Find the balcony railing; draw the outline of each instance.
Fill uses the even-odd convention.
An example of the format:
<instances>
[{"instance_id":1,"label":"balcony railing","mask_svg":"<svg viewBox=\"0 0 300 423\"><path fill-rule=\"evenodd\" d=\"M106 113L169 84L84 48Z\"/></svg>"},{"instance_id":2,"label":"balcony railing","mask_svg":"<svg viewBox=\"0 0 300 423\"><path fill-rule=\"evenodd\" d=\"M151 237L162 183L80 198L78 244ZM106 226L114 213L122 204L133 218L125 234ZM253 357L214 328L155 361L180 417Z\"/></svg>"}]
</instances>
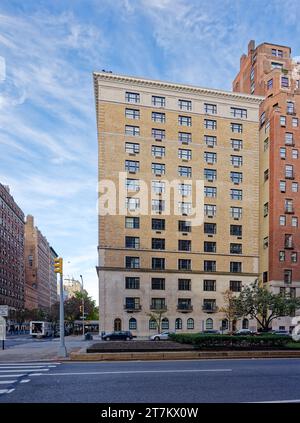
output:
<instances>
[{"instance_id":1,"label":"balcony railing","mask_svg":"<svg viewBox=\"0 0 300 423\"><path fill-rule=\"evenodd\" d=\"M150 310L159 311L166 311L167 309L167 308L166 304L151 304L150 306Z\"/></svg>"},{"instance_id":2,"label":"balcony railing","mask_svg":"<svg viewBox=\"0 0 300 423\"><path fill-rule=\"evenodd\" d=\"M137 312L141 311L142 308L141 305L137 305L125 304L124 306L124 310L128 312Z\"/></svg>"},{"instance_id":3,"label":"balcony railing","mask_svg":"<svg viewBox=\"0 0 300 423\"><path fill-rule=\"evenodd\" d=\"M177 307L177 311L185 313L192 312L193 310L193 306L190 304L178 304Z\"/></svg>"},{"instance_id":4,"label":"balcony railing","mask_svg":"<svg viewBox=\"0 0 300 423\"><path fill-rule=\"evenodd\" d=\"M212 304L213 305L206 304L202 306L202 310L207 313L214 313L218 312L218 307L216 305Z\"/></svg>"}]
</instances>

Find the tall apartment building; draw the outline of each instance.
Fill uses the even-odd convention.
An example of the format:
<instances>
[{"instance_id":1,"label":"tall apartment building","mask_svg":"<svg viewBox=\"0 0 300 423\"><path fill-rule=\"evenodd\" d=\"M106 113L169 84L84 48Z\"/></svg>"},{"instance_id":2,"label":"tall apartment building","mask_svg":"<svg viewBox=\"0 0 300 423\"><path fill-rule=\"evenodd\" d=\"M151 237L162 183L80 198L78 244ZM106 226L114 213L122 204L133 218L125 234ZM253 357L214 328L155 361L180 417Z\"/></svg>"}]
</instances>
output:
<instances>
[{"instance_id":1,"label":"tall apartment building","mask_svg":"<svg viewBox=\"0 0 300 423\"><path fill-rule=\"evenodd\" d=\"M56 275L54 272L53 263L54 259L57 255L53 249L50 246L46 238L34 224L34 216L28 215L26 219L25 230L25 278L26 282L25 289L25 307L29 309L42 308L49 309L57 299Z\"/></svg>"},{"instance_id":2,"label":"tall apartment building","mask_svg":"<svg viewBox=\"0 0 300 423\"><path fill-rule=\"evenodd\" d=\"M82 287L81 282L73 278L69 277L68 278L64 278L63 284L64 292L64 298L67 299L74 297L77 292L81 292L82 291Z\"/></svg>"},{"instance_id":3,"label":"tall apartment building","mask_svg":"<svg viewBox=\"0 0 300 423\"><path fill-rule=\"evenodd\" d=\"M155 324L149 313L164 310L162 328L179 331L194 331L227 328L228 323L222 310L224 291L239 292L242 286L253 282L259 276L259 131L258 112L262 97L126 76L103 72L94 74L99 150L99 187L106 184L112 194L116 186L116 202L123 210L113 211L113 194L108 198L112 208L108 214L102 216L104 205L100 205L99 228L99 292L100 330L130 330L136 334L145 336L155 333ZM191 225L194 201L198 202L204 210L204 224ZM168 213L167 183L174 181L175 189L171 197L176 199L173 212ZM195 198L195 184L198 179L204 181L204 198ZM245 319L237 323L237 327L255 327L255 322ZM118 188L119 172L125 172L124 180ZM145 209L143 197L150 199Z\"/></svg>"},{"instance_id":4,"label":"tall apartment building","mask_svg":"<svg viewBox=\"0 0 300 423\"><path fill-rule=\"evenodd\" d=\"M290 47L265 43L255 46L255 41L250 41L248 45L248 54L241 55L240 70L233 83L233 91L264 96L264 100L260 106L260 153L260 237L259 241L260 253L260 278L274 293L282 292L294 296L300 296L300 268L299 264L300 234L299 230L300 204L299 188L300 178L300 160L299 156L300 138L299 122L300 104L300 63L292 59ZM282 318L273 323L275 328L289 329L291 323L290 318Z\"/></svg>"},{"instance_id":5,"label":"tall apartment building","mask_svg":"<svg viewBox=\"0 0 300 423\"><path fill-rule=\"evenodd\" d=\"M8 187L0 184L0 305L7 305L11 308L16 310L24 308L24 287L25 283L24 262L24 214L11 195Z\"/></svg>"}]
</instances>

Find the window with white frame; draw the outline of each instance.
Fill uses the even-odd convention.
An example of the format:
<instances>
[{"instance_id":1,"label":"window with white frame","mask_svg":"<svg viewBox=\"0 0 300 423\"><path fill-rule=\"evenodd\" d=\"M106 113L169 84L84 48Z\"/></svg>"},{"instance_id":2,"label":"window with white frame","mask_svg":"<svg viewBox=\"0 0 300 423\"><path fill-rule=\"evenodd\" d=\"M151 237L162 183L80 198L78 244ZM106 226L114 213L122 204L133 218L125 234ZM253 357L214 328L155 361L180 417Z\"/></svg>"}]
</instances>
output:
<instances>
[{"instance_id":1,"label":"window with white frame","mask_svg":"<svg viewBox=\"0 0 300 423\"><path fill-rule=\"evenodd\" d=\"M230 213L232 218L236 219L240 219L242 216L242 208L240 207L230 207Z\"/></svg>"},{"instance_id":2,"label":"window with white frame","mask_svg":"<svg viewBox=\"0 0 300 423\"><path fill-rule=\"evenodd\" d=\"M280 125L282 126L286 126L286 116L280 116Z\"/></svg>"},{"instance_id":3,"label":"window with white frame","mask_svg":"<svg viewBox=\"0 0 300 423\"><path fill-rule=\"evenodd\" d=\"M125 98L126 102L133 103L139 103L140 101L140 95L139 93L131 92L126 92L125 94Z\"/></svg>"},{"instance_id":4,"label":"window with white frame","mask_svg":"<svg viewBox=\"0 0 300 423\"><path fill-rule=\"evenodd\" d=\"M151 203L152 209L152 211L159 212L163 212L165 209L165 200L156 199L152 199Z\"/></svg>"},{"instance_id":5,"label":"window with white frame","mask_svg":"<svg viewBox=\"0 0 300 423\"><path fill-rule=\"evenodd\" d=\"M140 187L140 183L139 179L134 179L126 178L125 184L127 192L128 191L136 192L139 191Z\"/></svg>"},{"instance_id":6,"label":"window with white frame","mask_svg":"<svg viewBox=\"0 0 300 423\"><path fill-rule=\"evenodd\" d=\"M298 192L298 182L292 182L292 192Z\"/></svg>"},{"instance_id":7,"label":"window with white frame","mask_svg":"<svg viewBox=\"0 0 300 423\"><path fill-rule=\"evenodd\" d=\"M292 159L298 159L298 149L292 149Z\"/></svg>"},{"instance_id":8,"label":"window with white frame","mask_svg":"<svg viewBox=\"0 0 300 423\"><path fill-rule=\"evenodd\" d=\"M207 129L216 130L217 128L217 122L216 120L208 119L204 119L204 127Z\"/></svg>"},{"instance_id":9,"label":"window with white frame","mask_svg":"<svg viewBox=\"0 0 300 423\"><path fill-rule=\"evenodd\" d=\"M156 175L161 175L165 174L165 164L157 163L152 163L152 173Z\"/></svg>"},{"instance_id":10,"label":"window with white frame","mask_svg":"<svg viewBox=\"0 0 300 423\"><path fill-rule=\"evenodd\" d=\"M288 88L289 86L289 78L285 76L282 76L281 79L281 87L284 88Z\"/></svg>"},{"instance_id":11,"label":"window with white frame","mask_svg":"<svg viewBox=\"0 0 300 423\"><path fill-rule=\"evenodd\" d=\"M132 211L138 210L140 207L140 199L138 198L126 197L126 209Z\"/></svg>"},{"instance_id":12,"label":"window with white frame","mask_svg":"<svg viewBox=\"0 0 300 423\"><path fill-rule=\"evenodd\" d=\"M153 95L152 98L152 105L155 106L164 107L166 105L166 101L165 97L159 96L157 96Z\"/></svg>"},{"instance_id":13,"label":"window with white frame","mask_svg":"<svg viewBox=\"0 0 300 423\"><path fill-rule=\"evenodd\" d=\"M217 188L215 187L211 187L205 186L204 189L204 193L205 197L214 198L217 196Z\"/></svg>"},{"instance_id":14,"label":"window with white frame","mask_svg":"<svg viewBox=\"0 0 300 423\"><path fill-rule=\"evenodd\" d=\"M140 165L139 161L127 160L125 162L125 170L131 173L135 173L139 171Z\"/></svg>"},{"instance_id":15,"label":"window with white frame","mask_svg":"<svg viewBox=\"0 0 300 423\"><path fill-rule=\"evenodd\" d=\"M140 110L136 109L134 109L126 108L125 111L125 117L129 119L140 119Z\"/></svg>"},{"instance_id":16,"label":"window with white frame","mask_svg":"<svg viewBox=\"0 0 300 423\"><path fill-rule=\"evenodd\" d=\"M280 147L280 157L281 159L285 159L286 157L286 148L284 147Z\"/></svg>"},{"instance_id":17,"label":"window with white frame","mask_svg":"<svg viewBox=\"0 0 300 423\"><path fill-rule=\"evenodd\" d=\"M217 179L217 170L213 169L204 169L204 178L208 181L213 181Z\"/></svg>"},{"instance_id":18,"label":"window with white frame","mask_svg":"<svg viewBox=\"0 0 300 423\"><path fill-rule=\"evenodd\" d=\"M298 118L294 118L293 116L292 121L292 127L298 127Z\"/></svg>"},{"instance_id":19,"label":"window with white frame","mask_svg":"<svg viewBox=\"0 0 300 423\"><path fill-rule=\"evenodd\" d=\"M235 150L241 150L243 147L243 141L239 139L231 139L231 147Z\"/></svg>"},{"instance_id":20,"label":"window with white frame","mask_svg":"<svg viewBox=\"0 0 300 423\"><path fill-rule=\"evenodd\" d=\"M286 216L284 215L280 215L279 218L279 225L281 226L285 226L286 224Z\"/></svg>"},{"instance_id":21,"label":"window with white frame","mask_svg":"<svg viewBox=\"0 0 300 423\"><path fill-rule=\"evenodd\" d=\"M185 196L190 196L192 192L192 185L190 184L186 184L182 183L178 185L178 191L180 195Z\"/></svg>"},{"instance_id":22,"label":"window with white frame","mask_svg":"<svg viewBox=\"0 0 300 423\"><path fill-rule=\"evenodd\" d=\"M231 123L231 131L235 133L242 133L243 131L243 125L241 124L235 123Z\"/></svg>"},{"instance_id":23,"label":"window with white frame","mask_svg":"<svg viewBox=\"0 0 300 423\"><path fill-rule=\"evenodd\" d=\"M293 133L286 132L285 135L285 144L288 145L293 145Z\"/></svg>"},{"instance_id":24,"label":"window with white frame","mask_svg":"<svg viewBox=\"0 0 300 423\"><path fill-rule=\"evenodd\" d=\"M242 172L230 172L230 176L231 180L234 184L238 184L242 182L243 180L243 176Z\"/></svg>"},{"instance_id":25,"label":"window with white frame","mask_svg":"<svg viewBox=\"0 0 300 423\"><path fill-rule=\"evenodd\" d=\"M182 126L192 126L192 118L189 116L185 116L179 115L178 118L178 124Z\"/></svg>"},{"instance_id":26,"label":"window with white frame","mask_svg":"<svg viewBox=\"0 0 300 423\"><path fill-rule=\"evenodd\" d=\"M204 204L204 212L205 216L209 216L212 217L216 215L217 208L216 205L208 204Z\"/></svg>"},{"instance_id":27,"label":"window with white frame","mask_svg":"<svg viewBox=\"0 0 300 423\"><path fill-rule=\"evenodd\" d=\"M247 118L247 109L240 108L234 107L229 108L231 109L231 115L238 118Z\"/></svg>"},{"instance_id":28,"label":"window with white frame","mask_svg":"<svg viewBox=\"0 0 300 423\"><path fill-rule=\"evenodd\" d=\"M230 196L232 200L237 200L241 201L243 196L242 194L242 190L238 189L231 189L230 192Z\"/></svg>"},{"instance_id":29,"label":"window with white frame","mask_svg":"<svg viewBox=\"0 0 300 423\"><path fill-rule=\"evenodd\" d=\"M192 210L192 203L190 202L178 202L178 209L179 213L184 214L182 215L187 215L191 214Z\"/></svg>"},{"instance_id":30,"label":"window with white frame","mask_svg":"<svg viewBox=\"0 0 300 423\"><path fill-rule=\"evenodd\" d=\"M213 164L217 162L217 153L209 152L204 152L204 161L205 159L206 163Z\"/></svg>"},{"instance_id":31,"label":"window with white frame","mask_svg":"<svg viewBox=\"0 0 300 423\"><path fill-rule=\"evenodd\" d=\"M156 139L157 140L163 140L165 137L165 130L163 129L152 128L152 137Z\"/></svg>"},{"instance_id":32,"label":"window with white frame","mask_svg":"<svg viewBox=\"0 0 300 423\"><path fill-rule=\"evenodd\" d=\"M139 126L127 125L125 127L125 133L126 135L135 136L139 136L140 134L140 130Z\"/></svg>"},{"instance_id":33,"label":"window with white frame","mask_svg":"<svg viewBox=\"0 0 300 423\"><path fill-rule=\"evenodd\" d=\"M217 144L217 138L216 136L204 135L204 140L205 144L209 147L215 147Z\"/></svg>"},{"instance_id":34,"label":"window with white frame","mask_svg":"<svg viewBox=\"0 0 300 423\"><path fill-rule=\"evenodd\" d=\"M238 167L242 166L243 162L243 160L242 156L232 155L231 156L231 164L236 167Z\"/></svg>"},{"instance_id":35,"label":"window with white frame","mask_svg":"<svg viewBox=\"0 0 300 423\"><path fill-rule=\"evenodd\" d=\"M164 157L165 155L165 147L153 145L152 146L151 148L152 156L157 157Z\"/></svg>"},{"instance_id":36,"label":"window with white frame","mask_svg":"<svg viewBox=\"0 0 300 423\"><path fill-rule=\"evenodd\" d=\"M179 107L181 110L185 110L188 111L192 110L192 101L188 100L179 99L178 102Z\"/></svg>"},{"instance_id":37,"label":"window with white frame","mask_svg":"<svg viewBox=\"0 0 300 423\"><path fill-rule=\"evenodd\" d=\"M188 149L183 149L179 148L178 151L178 158L180 158L184 160L190 160L192 157L192 151Z\"/></svg>"},{"instance_id":38,"label":"window with white frame","mask_svg":"<svg viewBox=\"0 0 300 423\"><path fill-rule=\"evenodd\" d=\"M138 143L134 143L126 142L125 145L125 151L130 154L138 154L140 151L140 145Z\"/></svg>"},{"instance_id":39,"label":"window with white frame","mask_svg":"<svg viewBox=\"0 0 300 423\"><path fill-rule=\"evenodd\" d=\"M178 172L179 176L187 177L191 177L192 175L192 169L191 167L183 166L178 166Z\"/></svg>"},{"instance_id":40,"label":"window with white frame","mask_svg":"<svg viewBox=\"0 0 300 423\"><path fill-rule=\"evenodd\" d=\"M204 112L210 114L216 114L217 112L217 106L216 104L204 103Z\"/></svg>"},{"instance_id":41,"label":"window with white frame","mask_svg":"<svg viewBox=\"0 0 300 423\"><path fill-rule=\"evenodd\" d=\"M165 113L157 112L152 112L152 121L156 122L165 123L166 117L165 118Z\"/></svg>"},{"instance_id":42,"label":"window with white frame","mask_svg":"<svg viewBox=\"0 0 300 423\"><path fill-rule=\"evenodd\" d=\"M183 132L179 132L178 135L178 141L182 143L187 143L185 144L191 143L192 139L192 135L191 133Z\"/></svg>"},{"instance_id":43,"label":"window with white frame","mask_svg":"<svg viewBox=\"0 0 300 423\"><path fill-rule=\"evenodd\" d=\"M165 181L157 181L153 180L151 184L152 186L152 190L153 192L158 194L166 192L165 191Z\"/></svg>"}]
</instances>

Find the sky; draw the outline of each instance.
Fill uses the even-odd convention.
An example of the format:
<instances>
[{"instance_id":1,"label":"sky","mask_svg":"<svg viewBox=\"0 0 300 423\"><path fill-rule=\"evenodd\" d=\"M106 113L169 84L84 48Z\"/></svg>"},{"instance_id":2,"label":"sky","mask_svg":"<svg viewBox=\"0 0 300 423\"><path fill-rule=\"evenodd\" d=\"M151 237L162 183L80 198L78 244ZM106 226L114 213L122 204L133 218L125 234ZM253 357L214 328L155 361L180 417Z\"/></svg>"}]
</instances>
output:
<instances>
[{"instance_id":1,"label":"sky","mask_svg":"<svg viewBox=\"0 0 300 423\"><path fill-rule=\"evenodd\" d=\"M10 186L11 193L24 212L35 216L35 223L64 261L64 274L78 278L82 273L86 290L97 300L98 286L96 271L97 259L97 140L92 72L104 69L118 73L221 89L231 90L231 82L238 70L240 57L246 51L249 39L255 39L257 44L265 41L291 46L293 56L300 56L300 1L254 0L23 0L0 0L0 183Z\"/></svg>"}]
</instances>

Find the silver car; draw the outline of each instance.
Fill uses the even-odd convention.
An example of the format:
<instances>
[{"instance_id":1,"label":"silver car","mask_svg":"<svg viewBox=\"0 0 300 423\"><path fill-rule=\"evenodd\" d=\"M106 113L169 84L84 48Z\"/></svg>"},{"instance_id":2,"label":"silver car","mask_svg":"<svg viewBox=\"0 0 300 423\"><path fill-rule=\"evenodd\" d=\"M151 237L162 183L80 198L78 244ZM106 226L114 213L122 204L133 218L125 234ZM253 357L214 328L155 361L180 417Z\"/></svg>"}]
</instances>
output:
<instances>
[{"instance_id":1,"label":"silver car","mask_svg":"<svg viewBox=\"0 0 300 423\"><path fill-rule=\"evenodd\" d=\"M149 339L152 340L156 341L163 340L167 340L169 339L169 335L175 332L165 331L158 334L156 334L152 336L151 335Z\"/></svg>"}]
</instances>

